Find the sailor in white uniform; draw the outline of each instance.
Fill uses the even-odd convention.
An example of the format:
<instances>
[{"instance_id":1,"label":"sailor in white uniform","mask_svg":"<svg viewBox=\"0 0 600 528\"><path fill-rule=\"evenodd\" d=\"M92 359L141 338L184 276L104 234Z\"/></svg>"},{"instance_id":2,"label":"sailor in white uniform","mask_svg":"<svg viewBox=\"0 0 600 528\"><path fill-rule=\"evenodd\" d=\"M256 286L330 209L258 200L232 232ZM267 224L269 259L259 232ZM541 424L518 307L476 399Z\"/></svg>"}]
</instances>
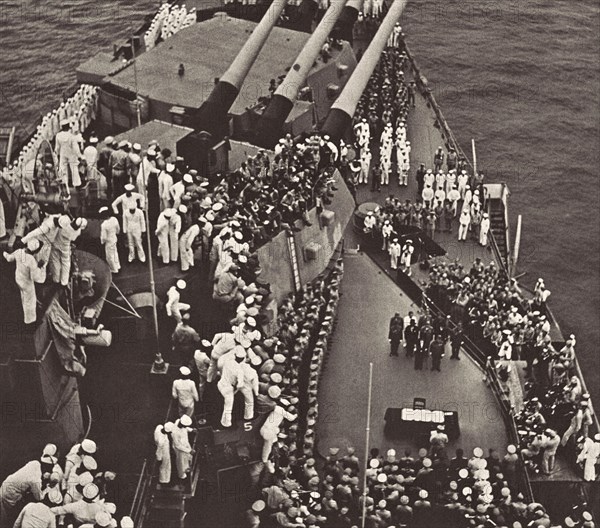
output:
<instances>
[{"instance_id":1,"label":"sailor in white uniform","mask_svg":"<svg viewBox=\"0 0 600 528\"><path fill-rule=\"evenodd\" d=\"M106 262L107 262L112 273L118 273L120 270L120 261L117 248L118 236L120 233L120 226L116 217L111 215L110 214L108 207L103 207L98 211L105 218L101 224L100 235L100 241L104 246Z\"/></svg>"},{"instance_id":2,"label":"sailor in white uniform","mask_svg":"<svg viewBox=\"0 0 600 528\"><path fill-rule=\"evenodd\" d=\"M138 208L132 208L125 211L123 217L123 233L127 234L128 247L129 251L128 260L130 262L137 258L142 262L146 262L146 257L142 242L142 236L146 231L146 224L144 214L142 210Z\"/></svg>"},{"instance_id":3,"label":"sailor in white uniform","mask_svg":"<svg viewBox=\"0 0 600 528\"><path fill-rule=\"evenodd\" d=\"M157 253L158 257L162 259L163 264L169 264L170 260L169 235L169 226L171 217L176 213L172 208L165 208L159 215L157 221L155 233L158 241L158 248Z\"/></svg>"},{"instance_id":4,"label":"sailor in white uniform","mask_svg":"<svg viewBox=\"0 0 600 528\"><path fill-rule=\"evenodd\" d=\"M167 291L167 302L165 306L166 312L169 317L173 317L177 323L182 322L182 313L190 310L191 305L180 302L181 292L186 289L187 285L185 281L180 279Z\"/></svg>"},{"instance_id":5,"label":"sailor in white uniform","mask_svg":"<svg viewBox=\"0 0 600 528\"><path fill-rule=\"evenodd\" d=\"M487 247L488 243L488 235L490 228L490 221L488 213L483 213L482 218L480 225L479 242L483 247Z\"/></svg>"}]
</instances>

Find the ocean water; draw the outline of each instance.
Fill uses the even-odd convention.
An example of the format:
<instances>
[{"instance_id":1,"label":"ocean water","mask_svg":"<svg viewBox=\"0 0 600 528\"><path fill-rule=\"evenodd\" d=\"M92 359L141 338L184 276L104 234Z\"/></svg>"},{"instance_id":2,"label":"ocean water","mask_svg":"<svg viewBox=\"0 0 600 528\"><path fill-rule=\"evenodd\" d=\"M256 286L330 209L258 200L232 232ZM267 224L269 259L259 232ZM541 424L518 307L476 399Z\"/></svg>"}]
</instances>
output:
<instances>
[{"instance_id":1,"label":"ocean water","mask_svg":"<svg viewBox=\"0 0 600 528\"><path fill-rule=\"evenodd\" d=\"M469 153L471 137L476 141L479 168L486 173L488 181L506 181L512 191L509 212L514 225L518 213L523 215L523 232L519 265L523 283L532 286L541 275L552 292L551 306L565 334L576 333L578 355L584 368L586 381L596 402L600 402L600 259L599 154L600 32L598 5L594 0L504 1L435 0L409 3L402 22L410 47L460 144ZM52 107L75 81L74 67L97 51L111 48L112 43L126 38L160 3L146 0L19 0L0 1L0 126L16 125L21 135L31 131L32 123Z\"/></svg>"}]
</instances>

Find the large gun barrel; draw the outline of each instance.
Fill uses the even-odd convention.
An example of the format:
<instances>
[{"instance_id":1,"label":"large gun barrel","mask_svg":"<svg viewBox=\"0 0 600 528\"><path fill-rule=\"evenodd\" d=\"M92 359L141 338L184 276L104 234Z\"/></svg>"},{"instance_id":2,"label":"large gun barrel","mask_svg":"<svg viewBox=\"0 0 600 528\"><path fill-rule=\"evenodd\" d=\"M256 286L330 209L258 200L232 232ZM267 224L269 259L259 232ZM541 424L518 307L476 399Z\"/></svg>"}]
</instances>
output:
<instances>
[{"instance_id":1,"label":"large gun barrel","mask_svg":"<svg viewBox=\"0 0 600 528\"><path fill-rule=\"evenodd\" d=\"M351 44L353 43L353 30L359 14L363 6L363 0L349 0L344 7L340 16L332 32L331 36L336 39L347 41Z\"/></svg>"},{"instance_id":2,"label":"large gun barrel","mask_svg":"<svg viewBox=\"0 0 600 528\"><path fill-rule=\"evenodd\" d=\"M213 136L221 135L227 128L227 118L229 110L240 92L243 82L278 20L288 0L273 0L263 17L233 61L227 70L221 77L207 99L192 118L192 125L195 130L207 132Z\"/></svg>"},{"instance_id":3,"label":"large gun barrel","mask_svg":"<svg viewBox=\"0 0 600 528\"><path fill-rule=\"evenodd\" d=\"M350 125L358 103L378 62L382 52L385 48L390 34L401 15L408 0L394 0L372 41L337 99L333 104L321 129L322 134L328 134L333 141L339 141Z\"/></svg>"},{"instance_id":4,"label":"large gun barrel","mask_svg":"<svg viewBox=\"0 0 600 528\"><path fill-rule=\"evenodd\" d=\"M256 141L258 145L268 148L272 147L279 137L284 123L294 105L300 89L304 86L307 76L343 9L346 0L335 0L328 8L321 21L296 58L293 65L282 82L276 90L267 108L261 117L257 127Z\"/></svg>"}]
</instances>

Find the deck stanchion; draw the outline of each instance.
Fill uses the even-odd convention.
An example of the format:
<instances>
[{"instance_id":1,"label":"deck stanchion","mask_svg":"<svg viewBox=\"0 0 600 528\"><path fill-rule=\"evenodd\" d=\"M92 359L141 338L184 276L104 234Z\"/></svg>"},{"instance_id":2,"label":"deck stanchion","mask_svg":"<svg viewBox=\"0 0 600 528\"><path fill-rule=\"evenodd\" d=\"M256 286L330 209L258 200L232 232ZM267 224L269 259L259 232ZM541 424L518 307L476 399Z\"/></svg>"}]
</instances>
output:
<instances>
[{"instance_id":1,"label":"deck stanchion","mask_svg":"<svg viewBox=\"0 0 600 528\"><path fill-rule=\"evenodd\" d=\"M367 470L369 466L368 462L368 458L370 443L370 427L371 415L372 393L373 363L370 361L369 368L368 400L367 411L367 421L365 435L365 451L364 458L365 462L364 466L363 483L363 493L362 516L362 528L365 528L366 517L367 491Z\"/></svg>"}]
</instances>

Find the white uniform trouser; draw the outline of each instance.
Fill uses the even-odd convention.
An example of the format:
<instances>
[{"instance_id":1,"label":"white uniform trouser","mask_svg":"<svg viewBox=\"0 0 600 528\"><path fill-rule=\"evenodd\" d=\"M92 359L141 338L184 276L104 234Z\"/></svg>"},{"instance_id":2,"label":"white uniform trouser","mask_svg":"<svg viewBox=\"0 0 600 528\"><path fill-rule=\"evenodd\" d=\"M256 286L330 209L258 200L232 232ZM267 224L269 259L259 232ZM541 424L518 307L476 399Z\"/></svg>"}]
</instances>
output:
<instances>
[{"instance_id":1,"label":"white uniform trouser","mask_svg":"<svg viewBox=\"0 0 600 528\"><path fill-rule=\"evenodd\" d=\"M398 256L395 254L391 254L390 257L390 265L393 270L397 269L398 263Z\"/></svg>"},{"instance_id":2,"label":"white uniform trouser","mask_svg":"<svg viewBox=\"0 0 600 528\"><path fill-rule=\"evenodd\" d=\"M221 424L225 427L230 427L232 424L232 415L235 392L233 386L226 382L222 382L220 381L217 386L224 399L224 407L222 416L221 420Z\"/></svg>"},{"instance_id":3,"label":"white uniform trouser","mask_svg":"<svg viewBox=\"0 0 600 528\"><path fill-rule=\"evenodd\" d=\"M65 158L61 157L59 165L60 169L61 176L66 184L69 180L69 171L71 174L71 180L72 186L76 187L81 185L81 180L79 174L79 160L70 161Z\"/></svg>"},{"instance_id":4,"label":"white uniform trouser","mask_svg":"<svg viewBox=\"0 0 600 528\"><path fill-rule=\"evenodd\" d=\"M50 273L53 282L58 283L64 286L68 285L71 261L71 254L70 243L67 249L63 248L57 245L54 245L50 254L50 259L49 263Z\"/></svg>"},{"instance_id":5,"label":"white uniform trouser","mask_svg":"<svg viewBox=\"0 0 600 528\"><path fill-rule=\"evenodd\" d=\"M251 387L243 386L240 390L244 397L245 402L244 411L244 419L249 420L253 418L254 414L254 395Z\"/></svg>"},{"instance_id":6,"label":"white uniform trouser","mask_svg":"<svg viewBox=\"0 0 600 528\"><path fill-rule=\"evenodd\" d=\"M137 253L137 257L141 262L145 262L146 258L142 243L142 233L132 232L129 231L127 234L127 238L129 251L129 262L133 261L136 257L136 251Z\"/></svg>"},{"instance_id":7,"label":"white uniform trouser","mask_svg":"<svg viewBox=\"0 0 600 528\"><path fill-rule=\"evenodd\" d=\"M179 450L175 447L175 459L177 471L179 478L182 479L186 478L187 472L191 466L192 458L192 454Z\"/></svg>"},{"instance_id":8,"label":"white uniform trouser","mask_svg":"<svg viewBox=\"0 0 600 528\"><path fill-rule=\"evenodd\" d=\"M160 232L158 236L158 255L160 259L161 257L164 264L169 264L170 260L169 235L167 232Z\"/></svg>"},{"instance_id":9,"label":"white uniform trouser","mask_svg":"<svg viewBox=\"0 0 600 528\"><path fill-rule=\"evenodd\" d=\"M389 180L390 164L386 162L381 165L381 172L380 181L381 185L387 185L389 184Z\"/></svg>"},{"instance_id":10,"label":"white uniform trouser","mask_svg":"<svg viewBox=\"0 0 600 528\"><path fill-rule=\"evenodd\" d=\"M105 250L105 254L106 260L112 273L118 273L120 270L120 262L116 242L105 242L104 246Z\"/></svg>"},{"instance_id":11,"label":"white uniform trouser","mask_svg":"<svg viewBox=\"0 0 600 528\"><path fill-rule=\"evenodd\" d=\"M488 230L481 229L480 233L479 242L481 245L486 246L487 246L488 242Z\"/></svg>"},{"instance_id":12,"label":"white uniform trouser","mask_svg":"<svg viewBox=\"0 0 600 528\"><path fill-rule=\"evenodd\" d=\"M362 183L366 184L368 181L370 166L370 160L368 161L362 161L361 159L361 170L359 174L359 184L363 184Z\"/></svg>"},{"instance_id":13,"label":"white uniform trouser","mask_svg":"<svg viewBox=\"0 0 600 528\"><path fill-rule=\"evenodd\" d=\"M188 271L190 267L194 267L194 253L192 248L187 248L188 242L187 243L188 237L184 235L180 238L179 242L180 262L182 271Z\"/></svg>"},{"instance_id":14,"label":"white uniform trouser","mask_svg":"<svg viewBox=\"0 0 600 528\"><path fill-rule=\"evenodd\" d=\"M157 450L157 455L160 456L159 477L159 483L164 484L168 484L171 479L171 474L172 470L171 465L171 456L169 447L169 443L166 443Z\"/></svg>"},{"instance_id":15,"label":"white uniform trouser","mask_svg":"<svg viewBox=\"0 0 600 528\"><path fill-rule=\"evenodd\" d=\"M272 446L277 439L279 431L280 431L278 427L269 426L268 422L261 428L260 433L263 439L262 458L262 463L267 463L272 450Z\"/></svg>"},{"instance_id":16,"label":"white uniform trouser","mask_svg":"<svg viewBox=\"0 0 600 528\"><path fill-rule=\"evenodd\" d=\"M24 323L29 324L36 321L36 306L37 302L35 286L33 281L29 280L17 279L16 281L20 291L21 298L24 316Z\"/></svg>"},{"instance_id":17,"label":"white uniform trouser","mask_svg":"<svg viewBox=\"0 0 600 528\"><path fill-rule=\"evenodd\" d=\"M466 240L468 233L469 228L469 224L464 224L460 223L459 226L458 236L458 240Z\"/></svg>"}]
</instances>

